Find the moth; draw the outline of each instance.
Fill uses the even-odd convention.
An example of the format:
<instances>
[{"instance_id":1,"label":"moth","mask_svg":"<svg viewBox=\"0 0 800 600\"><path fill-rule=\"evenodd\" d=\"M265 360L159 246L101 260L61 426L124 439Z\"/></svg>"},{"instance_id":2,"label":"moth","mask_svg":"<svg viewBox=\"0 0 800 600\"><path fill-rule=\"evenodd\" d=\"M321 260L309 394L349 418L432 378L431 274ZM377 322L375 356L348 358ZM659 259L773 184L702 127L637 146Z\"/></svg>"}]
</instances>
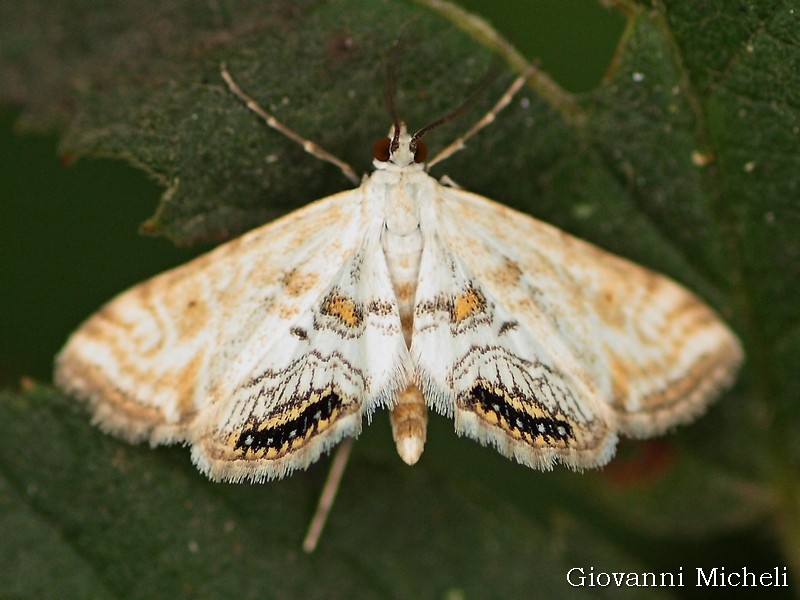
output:
<instances>
[{"instance_id":1,"label":"moth","mask_svg":"<svg viewBox=\"0 0 800 600\"><path fill-rule=\"evenodd\" d=\"M193 463L212 480L262 482L306 468L343 439L355 437L377 409L389 409L394 440L401 460L414 465L424 449L428 408L454 420L455 433L472 438L531 468L549 470L558 462L575 469L598 467L612 459L619 434L637 438L651 437L698 416L734 379L744 354L738 339L712 309L676 282L491 200L437 180L427 173L423 135L443 119L412 134L394 115L391 131L374 145L374 172L360 181L351 167L287 128L242 91L223 64L221 73L230 90L269 125L301 143L313 154L338 165L358 186L315 202L229 242L184 265L145 281L111 300L74 332L56 359L55 380L61 388L88 402L97 426L130 442L190 445ZM427 165L432 165L461 148L466 140L495 118L527 80L523 74L484 118Z\"/></svg>"}]
</instances>

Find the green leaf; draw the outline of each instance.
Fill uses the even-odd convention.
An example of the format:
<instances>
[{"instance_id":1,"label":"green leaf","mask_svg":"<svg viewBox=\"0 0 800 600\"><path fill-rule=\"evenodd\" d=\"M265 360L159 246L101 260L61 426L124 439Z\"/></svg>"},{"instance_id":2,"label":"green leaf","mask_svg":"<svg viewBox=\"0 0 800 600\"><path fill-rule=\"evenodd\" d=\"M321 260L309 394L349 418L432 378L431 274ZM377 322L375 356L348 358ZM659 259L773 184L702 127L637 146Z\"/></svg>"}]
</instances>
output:
<instances>
[{"instance_id":1,"label":"green leaf","mask_svg":"<svg viewBox=\"0 0 800 600\"><path fill-rule=\"evenodd\" d=\"M571 566L588 564L607 569L637 568L637 563L568 518L541 524L431 469L405 469L394 457L371 458L359 450L351 462L336 507L317 552L304 556L299 545L324 475L324 464L307 474L267 485L220 485L204 480L190 465L185 450L132 447L112 439L91 427L75 403L49 388L36 387L23 397L0 393L2 500L2 524L14 543L5 546L0 575L5 589L28 598L38 591L64 598L109 597L142 598L199 597L274 597L278 598L479 597L488 589L499 597L527 597L533 581L538 594L590 599L592 593L565 585L565 574ZM580 547L568 543L574 536L582 540Z\"/></svg>"},{"instance_id":2,"label":"green leaf","mask_svg":"<svg viewBox=\"0 0 800 600\"><path fill-rule=\"evenodd\" d=\"M533 473L452 434L452 423L434 418L424 459L411 471L398 464L385 421L378 417L359 442L318 553L307 558L298 548L325 474L325 465L265 486L233 486L208 483L190 466L186 450L130 447L97 432L77 405L46 387L0 396L0 537L0 597L127 597L483 597L594 596L600 589L570 587L565 574L573 565L603 571L665 571L709 565L766 569L788 564L796 585L800 576L800 302L800 143L800 10L790 1L754 0L747 3L615 0L627 24L603 83L584 95L569 95L540 71L500 118L433 174L447 174L468 189L499 200L682 281L715 306L741 334L749 358L738 385L698 422L656 442L625 442L610 467L598 473ZM242 87L286 124L366 172L372 143L389 128L383 96L387 64L397 61L397 111L414 128L448 112L466 98L493 63L499 75L474 110L430 135L433 153L462 132L496 100L523 60L508 42L453 4L367 0L203 3L167 2L145 8L126 2L61 2L0 6L0 98L21 105L23 126L65 128L62 154L118 157L142 168L166 190L146 228L180 242L226 238L349 184L342 175L259 122L222 84L218 64L224 60ZM687 589L607 589L608 594L692 593Z\"/></svg>"}]
</instances>

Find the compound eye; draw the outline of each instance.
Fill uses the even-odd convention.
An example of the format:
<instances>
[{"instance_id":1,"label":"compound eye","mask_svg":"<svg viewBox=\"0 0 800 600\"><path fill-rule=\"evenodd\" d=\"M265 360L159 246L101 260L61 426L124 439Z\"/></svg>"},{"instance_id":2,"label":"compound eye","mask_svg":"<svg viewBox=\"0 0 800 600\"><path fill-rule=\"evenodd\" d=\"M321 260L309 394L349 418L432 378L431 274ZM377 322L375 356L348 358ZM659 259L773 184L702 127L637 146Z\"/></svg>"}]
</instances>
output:
<instances>
[{"instance_id":1,"label":"compound eye","mask_svg":"<svg viewBox=\"0 0 800 600\"><path fill-rule=\"evenodd\" d=\"M414 159L415 163L420 163L424 162L427 156L428 152L427 147L425 143L417 139L414 149Z\"/></svg>"},{"instance_id":2,"label":"compound eye","mask_svg":"<svg viewBox=\"0 0 800 600\"><path fill-rule=\"evenodd\" d=\"M390 152L391 140L387 137L382 137L376 141L373 147L373 157L379 161L383 162L387 162L390 157Z\"/></svg>"}]
</instances>

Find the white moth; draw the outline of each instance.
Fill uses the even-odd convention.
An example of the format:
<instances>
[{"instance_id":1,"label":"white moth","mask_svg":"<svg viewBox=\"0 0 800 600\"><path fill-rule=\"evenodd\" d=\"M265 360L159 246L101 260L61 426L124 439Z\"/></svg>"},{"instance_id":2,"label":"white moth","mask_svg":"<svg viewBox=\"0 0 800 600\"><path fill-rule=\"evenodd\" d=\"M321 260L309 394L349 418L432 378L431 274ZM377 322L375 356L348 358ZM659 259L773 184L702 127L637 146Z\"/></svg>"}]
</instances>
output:
<instances>
[{"instance_id":1,"label":"white moth","mask_svg":"<svg viewBox=\"0 0 800 600\"><path fill-rule=\"evenodd\" d=\"M410 465L418 461L425 443L427 407L455 420L455 430L535 469L550 469L559 462L576 469L603 466L613 455L619 434L643 439L695 418L733 380L744 355L738 340L712 309L675 282L481 196L440 183L426 173L420 132L412 136L396 119L391 133L375 145L374 172L353 189L329 196L225 244L187 264L146 281L114 298L77 329L57 358L55 380L64 389L87 401L100 428L132 442L188 443L194 463L212 480L265 481L307 467L342 439L356 436L377 408L390 408L393 435L400 457ZM230 89L269 124L358 181L350 167L285 127L242 92L223 65L222 74ZM520 76L488 115L429 164L437 162L462 147L465 140L491 121L526 81Z\"/></svg>"}]
</instances>

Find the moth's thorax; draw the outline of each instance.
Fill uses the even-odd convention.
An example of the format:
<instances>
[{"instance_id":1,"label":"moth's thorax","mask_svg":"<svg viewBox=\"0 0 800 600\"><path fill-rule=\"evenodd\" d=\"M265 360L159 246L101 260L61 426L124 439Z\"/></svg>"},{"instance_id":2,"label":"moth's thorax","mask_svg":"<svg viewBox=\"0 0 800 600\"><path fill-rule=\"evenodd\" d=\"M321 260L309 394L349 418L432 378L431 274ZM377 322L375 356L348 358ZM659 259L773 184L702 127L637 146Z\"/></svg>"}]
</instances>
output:
<instances>
[{"instance_id":1,"label":"moth's thorax","mask_svg":"<svg viewBox=\"0 0 800 600\"><path fill-rule=\"evenodd\" d=\"M410 165L403 168L393 168L378 169L369 179L366 200L379 203L375 208L382 212L381 242L391 280L397 299L406 342L410 345L413 308L423 243L420 221L421 206L426 202L431 202L435 194L436 181L424 172L421 165Z\"/></svg>"},{"instance_id":2,"label":"moth's thorax","mask_svg":"<svg viewBox=\"0 0 800 600\"><path fill-rule=\"evenodd\" d=\"M401 236L418 233L420 221L420 207L425 201L429 202L437 182L421 169L421 164L399 170L382 169L373 173L368 182L368 201L381 203L375 207L381 211L386 230L394 234Z\"/></svg>"}]
</instances>

